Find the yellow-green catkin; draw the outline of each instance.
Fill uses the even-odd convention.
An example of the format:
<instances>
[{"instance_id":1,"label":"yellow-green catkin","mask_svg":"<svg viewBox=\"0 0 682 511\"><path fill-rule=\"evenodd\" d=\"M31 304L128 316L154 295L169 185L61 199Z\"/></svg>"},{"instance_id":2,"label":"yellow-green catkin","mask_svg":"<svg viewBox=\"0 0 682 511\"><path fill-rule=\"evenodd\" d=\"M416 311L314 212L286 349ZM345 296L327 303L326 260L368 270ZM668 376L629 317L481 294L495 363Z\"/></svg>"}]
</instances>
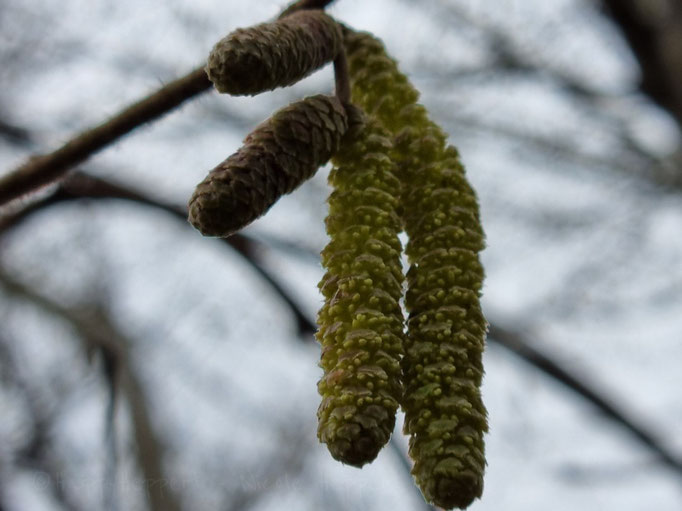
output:
<instances>
[{"instance_id":1,"label":"yellow-green catkin","mask_svg":"<svg viewBox=\"0 0 682 511\"><path fill-rule=\"evenodd\" d=\"M479 299L483 280L483 270L477 254L484 248L484 236L480 223L476 196L467 180L455 148L446 144L446 135L429 119L425 108L417 103L418 93L387 54L382 43L369 34L347 31L345 43L349 61L353 101L380 120L395 137L394 158L397 162L404 191L401 198L402 218L409 240L406 250L411 266L407 276L406 307L409 313L408 331L402 363L405 393L402 405L406 413L405 432L410 434L410 454L414 461L413 474L427 501L444 508L464 508L482 494L485 462L483 436L487 429L487 413L481 399L480 389L483 373L482 361L487 325L482 313Z\"/></svg>"},{"instance_id":2,"label":"yellow-green catkin","mask_svg":"<svg viewBox=\"0 0 682 511\"><path fill-rule=\"evenodd\" d=\"M272 22L235 30L216 44L210 53L206 68L207 75L219 92L235 95L253 95L279 87L292 85L315 70L334 59L342 48L342 37L339 25L321 10L301 10Z\"/></svg>"},{"instance_id":3,"label":"yellow-green catkin","mask_svg":"<svg viewBox=\"0 0 682 511\"><path fill-rule=\"evenodd\" d=\"M403 274L401 265L400 220L396 212L400 183L394 174L394 165L388 155L391 149L391 142L386 131L375 121L369 121L352 136L347 136L340 149L333 157L334 166L329 178L333 191L329 198L329 214L325 223L331 240L322 253L322 262L327 271L319 285L325 301L319 313L317 338L323 347L320 365L325 371L317 386L322 397L318 412L318 436L327 446L333 457L341 462L359 467L373 460L389 439L395 424L395 416L402 394L400 358L403 353L403 314L399 303L402 293Z\"/></svg>"},{"instance_id":4,"label":"yellow-green catkin","mask_svg":"<svg viewBox=\"0 0 682 511\"><path fill-rule=\"evenodd\" d=\"M248 135L240 149L211 171L197 187L189 202L189 220L203 235L226 237L247 225L263 214L283 195L289 193L313 175L320 166L324 165L340 146L341 140L348 127L346 108L335 96L315 95L293 103L275 113Z\"/></svg>"}]
</instances>

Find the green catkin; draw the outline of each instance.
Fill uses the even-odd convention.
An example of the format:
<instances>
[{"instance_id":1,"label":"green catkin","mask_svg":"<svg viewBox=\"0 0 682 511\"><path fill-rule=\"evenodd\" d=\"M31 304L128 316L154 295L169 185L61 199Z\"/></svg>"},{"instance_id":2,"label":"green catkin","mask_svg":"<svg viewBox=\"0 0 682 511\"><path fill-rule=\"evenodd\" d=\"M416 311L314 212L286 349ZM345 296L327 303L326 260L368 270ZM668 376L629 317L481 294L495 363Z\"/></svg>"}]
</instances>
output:
<instances>
[{"instance_id":1,"label":"green catkin","mask_svg":"<svg viewBox=\"0 0 682 511\"><path fill-rule=\"evenodd\" d=\"M342 47L342 37L339 25L330 17L320 10L303 10L279 19L274 22L236 30L218 42L213 48L209 56L206 68L207 75L219 92L235 95L253 95L269 90L293 84L335 58Z\"/></svg>"},{"instance_id":2,"label":"green catkin","mask_svg":"<svg viewBox=\"0 0 682 511\"><path fill-rule=\"evenodd\" d=\"M325 301L319 313L317 338L323 348L320 365L325 371L317 386L322 398L318 413L318 435L321 442L326 443L332 456L341 462L359 467L373 460L389 439L395 424L395 416L402 394L400 359L403 353L403 316L399 301L402 295L403 274L401 265L400 220L397 214L399 182L394 174L394 166L388 155L392 145L387 134L375 121L370 121L354 136L347 136L341 148L333 157L334 167L328 180L334 189L329 199L329 214L325 223L331 240L322 253L322 262L327 271L319 285Z\"/></svg>"},{"instance_id":3,"label":"green catkin","mask_svg":"<svg viewBox=\"0 0 682 511\"><path fill-rule=\"evenodd\" d=\"M277 112L248 135L240 149L211 171L197 187L189 202L189 220L203 235L226 237L242 228L263 214L283 195L289 193L313 175L318 168L326 163L339 147L348 126L347 110L335 96L316 95L291 104Z\"/></svg>"},{"instance_id":4,"label":"green catkin","mask_svg":"<svg viewBox=\"0 0 682 511\"><path fill-rule=\"evenodd\" d=\"M444 508L464 508L482 494L485 462L483 436L487 429L487 413L481 399L480 387L483 374L482 359L487 325L479 301L484 273L477 253L484 248L484 235L480 224L477 199L467 180L456 149L446 145L446 135L429 119L425 108L417 103L418 93L387 54L382 43L369 34L346 31L346 42L353 101L380 120L395 138L394 158L397 162L403 187L401 202L403 223L409 238L406 250L411 266L407 276L406 307L409 313L408 330L402 364L405 393L402 404L406 414L405 432L410 434L410 454L415 463L412 472L427 501Z\"/></svg>"}]
</instances>

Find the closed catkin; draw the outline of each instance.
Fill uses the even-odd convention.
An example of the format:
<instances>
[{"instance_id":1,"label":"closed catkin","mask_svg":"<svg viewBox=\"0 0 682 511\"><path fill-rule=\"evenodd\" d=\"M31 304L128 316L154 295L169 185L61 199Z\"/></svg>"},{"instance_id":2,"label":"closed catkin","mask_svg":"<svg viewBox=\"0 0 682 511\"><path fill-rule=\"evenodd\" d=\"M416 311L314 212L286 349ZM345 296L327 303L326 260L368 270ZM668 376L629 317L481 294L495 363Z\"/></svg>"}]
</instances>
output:
<instances>
[{"instance_id":1,"label":"closed catkin","mask_svg":"<svg viewBox=\"0 0 682 511\"><path fill-rule=\"evenodd\" d=\"M197 187L189 202L189 220L203 235L225 237L237 231L265 213L282 195L289 193L313 175L320 166L325 164L338 148L348 126L347 110L335 96L316 95L291 104L277 112L248 135L240 149L211 171Z\"/></svg>"},{"instance_id":2,"label":"closed catkin","mask_svg":"<svg viewBox=\"0 0 682 511\"><path fill-rule=\"evenodd\" d=\"M400 183L394 175L394 165L389 156L391 144L386 132L375 122L369 121L351 141L347 139L333 158L334 167L329 179L333 189L329 199L329 214L325 223L331 240L322 253L322 262L327 271L319 285L325 301L319 313L317 339L322 344L321 366L325 373L317 385L322 398L318 413L318 436L336 460L359 467L373 460L389 439L395 424L395 416L402 394L400 359L403 352L403 316L399 301L402 294L403 273L401 265L400 220L396 212Z\"/></svg>"},{"instance_id":3,"label":"closed catkin","mask_svg":"<svg viewBox=\"0 0 682 511\"><path fill-rule=\"evenodd\" d=\"M482 361L487 325L481 311L480 301L483 273L478 254L484 247L484 237L480 222L476 196L467 180L456 149L446 145L446 135L430 120L424 107L417 103L418 93L387 54L382 43L369 34L347 31L345 43L349 61L353 101L378 118L394 137L395 147L393 154L403 186L401 201L402 220L409 239L406 250L411 266L407 275L408 288L405 303L409 314L408 329L402 366L405 392L402 404L406 414L404 431L410 435L410 454L414 461L413 474L427 501L444 508L464 508L482 494L485 462L483 436L487 429L487 413L481 399Z\"/></svg>"},{"instance_id":4,"label":"closed catkin","mask_svg":"<svg viewBox=\"0 0 682 511\"><path fill-rule=\"evenodd\" d=\"M209 56L206 68L207 75L219 92L235 95L254 95L268 90L293 84L335 58L342 47L342 36L338 24L321 10L302 10L270 23L264 23L252 27L236 30L218 42L213 48Z\"/></svg>"}]
</instances>

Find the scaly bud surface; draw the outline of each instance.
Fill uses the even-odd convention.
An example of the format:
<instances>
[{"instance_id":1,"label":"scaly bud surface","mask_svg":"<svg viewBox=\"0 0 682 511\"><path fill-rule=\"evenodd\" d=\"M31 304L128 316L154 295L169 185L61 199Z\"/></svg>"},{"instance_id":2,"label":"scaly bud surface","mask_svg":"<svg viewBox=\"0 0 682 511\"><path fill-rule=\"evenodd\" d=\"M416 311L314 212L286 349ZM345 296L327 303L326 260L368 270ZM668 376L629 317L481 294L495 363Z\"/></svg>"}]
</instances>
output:
<instances>
[{"instance_id":1,"label":"scaly bud surface","mask_svg":"<svg viewBox=\"0 0 682 511\"><path fill-rule=\"evenodd\" d=\"M485 462L483 436L487 429L487 413L481 399L480 389L483 373L482 360L487 324L482 314L479 299L484 275L477 253L484 248L484 235L480 224L477 198L467 180L456 150L446 145L446 135L430 120L424 107L417 104L418 93L387 54L382 43L369 34L347 31L345 41L351 79L353 101L380 120L395 138L393 157L397 162L403 191L401 199L402 218L409 240L406 250L411 266L407 276L406 307L409 313L408 331L402 365L405 393L402 404L406 414L405 432L410 434L410 454L415 463L412 472L427 501L444 508L464 508L482 494Z\"/></svg>"},{"instance_id":2,"label":"scaly bud surface","mask_svg":"<svg viewBox=\"0 0 682 511\"><path fill-rule=\"evenodd\" d=\"M270 23L264 23L252 27L236 30L218 42L211 51L206 68L207 75L219 92L235 95L253 95L269 90L293 84L334 59L342 48L342 37L339 25L330 17L320 10L302 10Z\"/></svg>"},{"instance_id":3,"label":"scaly bud surface","mask_svg":"<svg viewBox=\"0 0 682 511\"><path fill-rule=\"evenodd\" d=\"M240 149L211 171L197 187L189 202L189 220L203 235L226 237L242 228L263 214L283 195L289 193L313 175L320 166L325 164L337 149L348 127L348 120L345 107L334 96L316 95L291 104L277 112L248 135Z\"/></svg>"},{"instance_id":4,"label":"scaly bud surface","mask_svg":"<svg viewBox=\"0 0 682 511\"><path fill-rule=\"evenodd\" d=\"M335 166L328 179L334 190L329 199L329 213L326 223L330 241L322 253L322 262L327 271L319 285L326 300L318 316L319 330L316 337L322 346L321 366L325 373L317 385L322 398L318 413L318 437L324 442L335 459L359 467L373 460L389 439L395 424L395 415L402 395L400 358L403 353L403 315L399 303L402 293L403 274L401 265L400 220L396 212L400 184L394 174L395 167L389 156L391 142L385 130L374 121L369 121L355 137L348 136L333 159Z\"/></svg>"}]
</instances>

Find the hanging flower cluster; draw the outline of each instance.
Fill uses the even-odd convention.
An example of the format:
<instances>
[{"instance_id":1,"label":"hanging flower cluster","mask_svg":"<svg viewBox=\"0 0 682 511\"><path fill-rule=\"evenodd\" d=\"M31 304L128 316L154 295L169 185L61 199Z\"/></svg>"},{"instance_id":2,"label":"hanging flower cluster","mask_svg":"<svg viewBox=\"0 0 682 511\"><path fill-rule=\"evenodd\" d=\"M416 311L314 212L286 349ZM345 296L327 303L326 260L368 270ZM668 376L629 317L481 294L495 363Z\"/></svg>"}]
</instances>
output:
<instances>
[{"instance_id":1,"label":"hanging flower cluster","mask_svg":"<svg viewBox=\"0 0 682 511\"><path fill-rule=\"evenodd\" d=\"M329 213L326 223L330 241L322 253L322 262L327 271L319 285L325 300L318 317L319 330L317 337L322 346L321 364L325 373L318 386L323 399L318 411L319 423L318 434L321 441L327 444L333 457L345 463L360 466L373 460L389 439L395 424L395 416L402 394L400 359L403 353L403 316L400 304L404 277L401 264L400 219L396 211L399 201L394 191L401 186L394 173L395 165L389 157L392 144L387 132L374 120L369 120L354 139L345 143L333 158L334 167L328 179L334 190L329 198Z\"/></svg>"},{"instance_id":2,"label":"hanging flower cluster","mask_svg":"<svg viewBox=\"0 0 682 511\"><path fill-rule=\"evenodd\" d=\"M387 55L382 43L369 34L347 31L346 44L354 101L381 120L390 130L395 140L394 157L404 186L401 198L404 226L409 239L406 250L411 266L407 275L406 307L409 313L405 352L402 362L405 391L402 404L406 414L405 432L410 434L410 454L415 462L413 473L426 499L444 507L464 507L482 493L485 461L483 435L487 428L486 411L481 399L480 388L483 373L482 360L487 324L482 314L479 299L484 273L477 254L485 246L476 197L468 182L455 148L446 145L446 136L438 126L429 119L425 108L417 103L418 93Z\"/></svg>"},{"instance_id":3,"label":"hanging flower cluster","mask_svg":"<svg viewBox=\"0 0 682 511\"><path fill-rule=\"evenodd\" d=\"M334 166L328 178L332 188L326 225L330 240L321 257L326 272L319 286L325 301L319 313L317 338L322 347L321 364L324 373L317 386L322 399L318 412L318 436L336 460L359 467L373 460L390 438L399 406L405 411L405 433L410 435L410 455L414 461L413 475L427 501L444 508L464 508L482 494L485 462L483 436L487 429L487 414L481 399L482 359L487 325L479 303L484 273L477 254L485 247L476 196L467 180L456 149L446 144L446 136L417 101L419 95L376 37L344 27L319 10L292 11L276 21L233 32L213 47L206 71L220 93L253 94L294 83L329 61L335 61L337 96L316 95L296 102L278 111L247 136L241 148L210 172L189 201L189 221L206 236L229 236L266 212L283 194L290 193L331 158ZM405 295L399 235L403 229L409 238L405 251L410 264ZM400 301L404 295L408 318L406 328Z\"/></svg>"}]
</instances>

